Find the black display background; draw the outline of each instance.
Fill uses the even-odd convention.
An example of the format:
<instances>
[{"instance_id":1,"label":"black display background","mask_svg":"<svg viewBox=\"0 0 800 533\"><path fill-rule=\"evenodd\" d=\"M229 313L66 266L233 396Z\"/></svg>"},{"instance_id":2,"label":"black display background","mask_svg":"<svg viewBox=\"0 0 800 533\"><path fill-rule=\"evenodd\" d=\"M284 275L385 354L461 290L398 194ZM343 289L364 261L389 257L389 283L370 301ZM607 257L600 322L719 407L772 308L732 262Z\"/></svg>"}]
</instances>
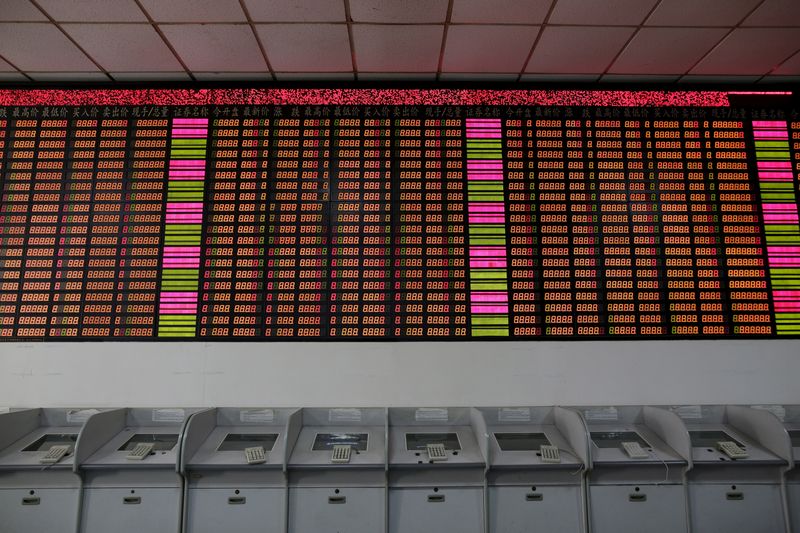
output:
<instances>
[{"instance_id":1,"label":"black display background","mask_svg":"<svg viewBox=\"0 0 800 533\"><path fill-rule=\"evenodd\" d=\"M273 106L249 107L245 106L172 107L156 106L142 106L138 107L112 108L108 107L80 108L59 107L55 108L0 108L0 119L8 122L4 137L0 137L6 144L4 148L0 148L0 184L5 194L6 176L10 171L11 132L15 119L44 119L46 114L57 118L67 118L69 122L66 138L67 142L65 151L69 151L69 141L72 137L74 120L86 118L127 118L129 122L128 151L132 154L133 132L137 118L162 118L196 116L210 117L207 152L206 196L209 191L210 175L215 170L211 167L214 135L213 119L218 118L275 118L278 113L283 117L296 117L302 119L331 119L331 139L334 140L335 121L340 118L381 119L391 119L391 132L397 127L395 121L403 118L430 119L439 118L443 119L450 118L462 120L461 130L466 131L464 119L472 117L486 117L522 120L524 125L528 120L544 119L611 120L639 120L643 124L657 120L695 120L702 121L723 120L743 121L747 151L750 187L758 199L758 182L755 172L755 159L752 136L748 120L797 120L798 114L797 110L779 109L727 108L668 108L664 107L646 108L523 107L473 106L465 107L379 106L285 106L279 109ZM369 338L362 336L344 338L334 337L324 334L319 337L224 337L196 337L197 340L383 340L389 339L404 340L435 340L435 337L398 337L393 334L395 321L394 310L394 297L386 301L387 336ZM548 339L552 340L613 338L618 339L664 338L714 338L723 337L746 338L754 335L733 335L730 311L725 311L729 335L701 335L683 336L669 334L643 337L626 335L574 336L496 337L481 337L480 340L517 339ZM386 256L391 259L390 265L394 265L395 259L399 258L396 242L399 222L395 219L399 195L396 189L398 182L397 174L399 167L399 147L395 136L391 135L392 205L389 211L393 216L390 239L391 254ZM335 149L332 141L330 165L330 196L325 214L328 244L329 269L332 243L332 228L335 223L331 204L334 200L336 163L333 153ZM79 335L75 337L62 337L44 336L41 340L174 340L168 337L115 337L84 337ZM661 290L663 294L666 290L665 264L662 247L660 258ZM463 133L462 142L465 204L467 195L466 180L466 139ZM5 336L1 340L34 340L41 337L18 337L13 335ZM467 319L467 337L440 337L444 339L469 340L469 319ZM208 215L206 211L204 218L203 243L207 237ZM598 291L602 292L601 279L601 265L598 261ZM465 210L465 248L468 248L467 235L467 214ZM795 190L797 190L797 162L793 160L795 171ZM127 174L124 179L123 191L129 191ZM202 260L199 284L205 279ZM535 213L540 214L538 198L534 203ZM329 314L326 309L322 311L323 325ZM528 172L529 159L524 157L524 170ZM132 167L129 159L124 167L127 173ZM153 323L158 323L157 302ZM756 201L756 214L761 212L760 202ZM541 282L541 265L535 278ZM166 172L163 189L166 204ZM727 291L723 288L723 301L727 301ZM275 149L271 138L269 150ZM648 159L645 153L644 162L647 169ZM15 293L19 296L22 292L20 279L20 289ZM274 171L274 164L270 164L269 171ZM467 294L467 309L469 314L469 298ZM397 280L393 277L390 281L391 286ZM504 137L504 152L508 150ZM508 178L504 188L508 193ZM663 234L661 228L657 228L657 234ZM719 244L723 236L717 233ZM23 251L22 262L28 256ZM535 289L541 294L541 284ZM648 130L648 126L641 126L642 131ZM534 226L534 237L539 232ZM773 332L771 336L776 337L773 321ZM767 268L767 283L769 288L769 277ZM544 320L544 314L540 309L539 313ZM393 266L390 271L395 274L396 270ZM390 296L393 296L393 290L389 288ZM48 313L48 325L52 316ZM714 202L718 209L719 200ZM721 271L726 269L720 264ZM257 329L264 328L262 323ZM6 203L4 199L0 209ZM762 240L762 252L765 245ZM530 128L523 126L523 131ZM8 317L0 315L3 320ZM600 302L604 299L601 293ZM666 309L661 312L667 315ZM6 272L4 267L0 273ZM601 323L605 320L601 315ZM65 169L70 167L65 163Z\"/></svg>"}]
</instances>

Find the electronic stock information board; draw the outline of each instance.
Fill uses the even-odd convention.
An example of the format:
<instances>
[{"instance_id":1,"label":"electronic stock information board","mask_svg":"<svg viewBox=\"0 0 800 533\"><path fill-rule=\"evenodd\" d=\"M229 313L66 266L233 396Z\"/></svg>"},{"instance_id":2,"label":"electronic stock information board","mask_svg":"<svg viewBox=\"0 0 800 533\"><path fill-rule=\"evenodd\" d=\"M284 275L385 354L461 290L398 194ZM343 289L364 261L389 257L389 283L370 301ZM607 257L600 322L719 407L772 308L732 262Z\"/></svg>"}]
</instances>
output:
<instances>
[{"instance_id":1,"label":"electronic stock information board","mask_svg":"<svg viewBox=\"0 0 800 533\"><path fill-rule=\"evenodd\" d=\"M800 119L792 93L430 89L269 89L175 90L0 90L0 340L126 340L539 339L776 337L800 335Z\"/></svg>"}]
</instances>

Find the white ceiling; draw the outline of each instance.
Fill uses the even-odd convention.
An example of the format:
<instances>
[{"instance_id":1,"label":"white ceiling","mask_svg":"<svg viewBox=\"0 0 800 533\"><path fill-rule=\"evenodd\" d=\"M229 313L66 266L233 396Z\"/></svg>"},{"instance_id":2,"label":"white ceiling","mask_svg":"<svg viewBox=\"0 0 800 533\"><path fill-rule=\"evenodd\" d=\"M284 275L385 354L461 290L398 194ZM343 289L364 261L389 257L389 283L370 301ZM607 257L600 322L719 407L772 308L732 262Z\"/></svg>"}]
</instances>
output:
<instances>
[{"instance_id":1,"label":"white ceiling","mask_svg":"<svg viewBox=\"0 0 800 533\"><path fill-rule=\"evenodd\" d=\"M65 81L282 80L298 79L335 80L403 79L420 80L590 81L800 82L800 0L0 0L0 82Z\"/></svg>"}]
</instances>

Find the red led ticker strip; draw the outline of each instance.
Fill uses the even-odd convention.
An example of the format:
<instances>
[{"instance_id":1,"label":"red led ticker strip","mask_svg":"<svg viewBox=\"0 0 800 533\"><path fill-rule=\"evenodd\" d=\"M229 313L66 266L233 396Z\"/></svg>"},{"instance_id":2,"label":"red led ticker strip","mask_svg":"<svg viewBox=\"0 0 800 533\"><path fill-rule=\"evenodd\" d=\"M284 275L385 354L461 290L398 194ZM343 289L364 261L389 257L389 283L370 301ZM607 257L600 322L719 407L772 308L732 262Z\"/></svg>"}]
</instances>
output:
<instances>
[{"instance_id":1,"label":"red led ticker strip","mask_svg":"<svg viewBox=\"0 0 800 533\"><path fill-rule=\"evenodd\" d=\"M253 88L249 89L78 89L0 89L0 106L155 105L527 105L550 106L659 106L726 107L730 105L728 95L737 93L726 91L661 91L591 90L528 90L522 89L500 90L464 89L360 89ZM785 91L765 94L786 94Z\"/></svg>"}]
</instances>

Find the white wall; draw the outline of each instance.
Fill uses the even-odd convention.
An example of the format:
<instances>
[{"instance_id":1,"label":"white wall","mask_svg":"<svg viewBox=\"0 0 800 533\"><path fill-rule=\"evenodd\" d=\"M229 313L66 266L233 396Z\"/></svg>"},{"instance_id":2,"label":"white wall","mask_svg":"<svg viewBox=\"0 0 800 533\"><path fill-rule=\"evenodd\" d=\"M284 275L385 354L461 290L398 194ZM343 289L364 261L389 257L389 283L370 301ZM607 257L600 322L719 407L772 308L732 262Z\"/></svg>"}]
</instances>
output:
<instances>
[{"instance_id":1,"label":"white wall","mask_svg":"<svg viewBox=\"0 0 800 533\"><path fill-rule=\"evenodd\" d=\"M0 406L355 406L619 404L756 403L800 403L800 340L720 341L648 341L365 343L0 343Z\"/></svg>"}]
</instances>

